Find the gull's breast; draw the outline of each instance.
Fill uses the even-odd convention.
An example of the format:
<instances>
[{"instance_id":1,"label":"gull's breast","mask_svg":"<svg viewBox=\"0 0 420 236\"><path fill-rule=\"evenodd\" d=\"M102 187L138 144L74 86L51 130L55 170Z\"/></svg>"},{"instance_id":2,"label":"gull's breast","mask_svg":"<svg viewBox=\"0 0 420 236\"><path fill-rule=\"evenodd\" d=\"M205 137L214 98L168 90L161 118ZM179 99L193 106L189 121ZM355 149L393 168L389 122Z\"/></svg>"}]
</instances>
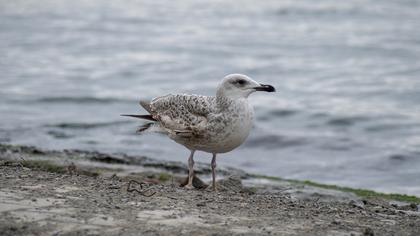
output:
<instances>
[{"instance_id":1,"label":"gull's breast","mask_svg":"<svg viewBox=\"0 0 420 236\"><path fill-rule=\"evenodd\" d=\"M208 130L208 132L204 145L199 145L196 149L213 153L223 153L231 151L241 145L247 138L253 125L253 109L249 105L247 101L245 100L231 106L227 110L211 119Z\"/></svg>"}]
</instances>

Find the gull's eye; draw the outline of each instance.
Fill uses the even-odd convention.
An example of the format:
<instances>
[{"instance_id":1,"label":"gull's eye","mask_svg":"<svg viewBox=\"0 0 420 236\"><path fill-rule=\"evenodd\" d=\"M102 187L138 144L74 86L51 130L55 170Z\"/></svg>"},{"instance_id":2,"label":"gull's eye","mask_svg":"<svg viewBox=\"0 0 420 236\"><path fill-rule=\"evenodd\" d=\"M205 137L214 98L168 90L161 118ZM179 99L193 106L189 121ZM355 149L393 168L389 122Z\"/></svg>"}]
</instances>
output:
<instances>
[{"instance_id":1,"label":"gull's eye","mask_svg":"<svg viewBox=\"0 0 420 236\"><path fill-rule=\"evenodd\" d=\"M238 79L240 80L237 80L237 83L240 85L245 85L246 83L246 81L242 79Z\"/></svg>"}]
</instances>

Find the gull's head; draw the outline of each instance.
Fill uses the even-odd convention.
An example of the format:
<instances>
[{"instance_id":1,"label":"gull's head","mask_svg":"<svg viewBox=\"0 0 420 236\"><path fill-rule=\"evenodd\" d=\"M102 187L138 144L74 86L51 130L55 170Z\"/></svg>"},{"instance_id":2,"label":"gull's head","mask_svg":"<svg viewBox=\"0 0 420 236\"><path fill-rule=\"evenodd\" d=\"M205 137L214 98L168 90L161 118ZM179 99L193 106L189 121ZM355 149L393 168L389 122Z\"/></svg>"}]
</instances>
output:
<instances>
[{"instance_id":1,"label":"gull's head","mask_svg":"<svg viewBox=\"0 0 420 236\"><path fill-rule=\"evenodd\" d=\"M230 74L223 78L222 82L219 85L217 91L217 96L222 96L227 97L233 99L243 98L247 98L251 93L258 91L275 92L275 88L273 86L259 83L247 76L242 74Z\"/></svg>"}]
</instances>

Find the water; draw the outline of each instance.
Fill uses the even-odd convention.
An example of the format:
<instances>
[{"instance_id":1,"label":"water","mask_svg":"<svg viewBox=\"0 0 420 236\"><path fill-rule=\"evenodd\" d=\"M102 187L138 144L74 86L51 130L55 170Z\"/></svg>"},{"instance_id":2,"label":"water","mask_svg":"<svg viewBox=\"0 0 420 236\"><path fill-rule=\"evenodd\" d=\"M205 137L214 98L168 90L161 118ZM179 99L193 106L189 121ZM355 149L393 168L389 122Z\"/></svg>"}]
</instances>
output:
<instances>
[{"instance_id":1,"label":"water","mask_svg":"<svg viewBox=\"0 0 420 236\"><path fill-rule=\"evenodd\" d=\"M219 80L227 74L236 72L246 74L261 82L274 85L279 92L254 94L250 99L255 107L257 117L254 130L246 143L231 153L220 155L218 165L230 165L256 173L392 192L420 195L420 13L420 6L418 1L290 1L139 1L119 0L111 1L89 0L56 1L0 0L0 142L33 145L53 149L74 148L143 155L162 159L186 161L189 151L160 135L137 136L134 132L140 121L120 117L119 114L140 112L137 100L175 92L194 93L212 95ZM199 153L195 160L210 162L209 154Z\"/></svg>"}]
</instances>

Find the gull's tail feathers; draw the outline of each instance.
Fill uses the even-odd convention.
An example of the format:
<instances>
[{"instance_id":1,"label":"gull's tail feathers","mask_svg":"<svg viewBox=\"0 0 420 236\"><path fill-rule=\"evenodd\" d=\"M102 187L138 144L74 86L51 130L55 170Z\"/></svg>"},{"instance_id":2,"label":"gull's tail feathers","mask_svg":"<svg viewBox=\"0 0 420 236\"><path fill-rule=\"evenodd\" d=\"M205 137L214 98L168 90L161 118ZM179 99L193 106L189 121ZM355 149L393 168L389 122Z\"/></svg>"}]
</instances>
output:
<instances>
[{"instance_id":1,"label":"gull's tail feathers","mask_svg":"<svg viewBox=\"0 0 420 236\"><path fill-rule=\"evenodd\" d=\"M162 133L166 134L167 132L160 124L158 120L154 118L151 114L152 113L150 105L150 103L151 102L142 100L138 103L150 114L144 115L127 114L123 114L120 116L135 117L133 118L143 119L147 120L152 121L144 124L137 129L137 133L150 133L148 132Z\"/></svg>"},{"instance_id":2,"label":"gull's tail feathers","mask_svg":"<svg viewBox=\"0 0 420 236\"><path fill-rule=\"evenodd\" d=\"M143 134L144 133L161 133L165 134L168 132L163 129L162 128L158 123L154 122L149 122L139 127L136 132L139 133Z\"/></svg>"},{"instance_id":3,"label":"gull's tail feathers","mask_svg":"<svg viewBox=\"0 0 420 236\"><path fill-rule=\"evenodd\" d=\"M167 131L166 130L162 128L158 121L155 119L150 115L138 115L124 114L120 116L124 116L131 117L148 120L153 121L144 124L138 128L136 132L139 133L147 133L151 132L160 133L165 133L166 135Z\"/></svg>"},{"instance_id":4,"label":"gull's tail feathers","mask_svg":"<svg viewBox=\"0 0 420 236\"><path fill-rule=\"evenodd\" d=\"M141 100L139 103L149 114L144 115L130 114L122 114L121 116L133 117L135 118L144 119L152 121L157 121L151 114L150 102Z\"/></svg>"},{"instance_id":5,"label":"gull's tail feathers","mask_svg":"<svg viewBox=\"0 0 420 236\"><path fill-rule=\"evenodd\" d=\"M158 120L154 119L152 115L141 115L125 114L120 115L122 116L133 117L135 118L144 119L152 121L156 121Z\"/></svg>"}]
</instances>

